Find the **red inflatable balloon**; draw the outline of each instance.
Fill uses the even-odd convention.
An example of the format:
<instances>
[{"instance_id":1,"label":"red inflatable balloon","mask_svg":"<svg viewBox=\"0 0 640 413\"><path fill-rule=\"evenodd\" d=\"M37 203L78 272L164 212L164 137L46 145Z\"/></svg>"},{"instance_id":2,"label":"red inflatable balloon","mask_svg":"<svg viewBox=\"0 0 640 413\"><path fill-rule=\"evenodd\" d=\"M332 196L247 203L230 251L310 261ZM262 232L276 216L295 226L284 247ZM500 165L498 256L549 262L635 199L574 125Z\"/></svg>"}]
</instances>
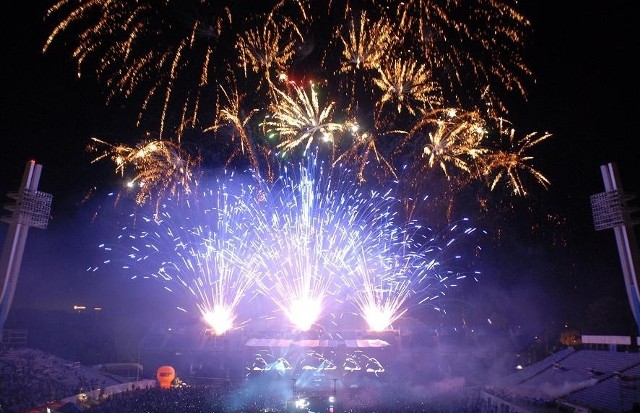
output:
<instances>
[{"instance_id":1,"label":"red inflatable balloon","mask_svg":"<svg viewBox=\"0 0 640 413\"><path fill-rule=\"evenodd\" d=\"M171 384L176 376L175 369L170 366L160 366L157 371L157 379L160 383L160 387L166 389L170 388Z\"/></svg>"}]
</instances>

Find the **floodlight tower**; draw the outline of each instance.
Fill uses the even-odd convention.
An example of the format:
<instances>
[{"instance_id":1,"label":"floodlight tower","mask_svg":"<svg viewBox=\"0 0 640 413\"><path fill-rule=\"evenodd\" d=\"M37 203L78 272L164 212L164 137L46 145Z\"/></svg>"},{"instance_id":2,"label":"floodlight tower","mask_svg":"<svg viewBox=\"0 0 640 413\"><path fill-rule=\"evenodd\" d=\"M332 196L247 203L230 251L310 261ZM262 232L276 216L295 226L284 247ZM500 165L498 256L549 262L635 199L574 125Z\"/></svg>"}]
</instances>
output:
<instances>
[{"instance_id":1,"label":"floodlight tower","mask_svg":"<svg viewBox=\"0 0 640 413\"><path fill-rule=\"evenodd\" d=\"M600 167L605 187L605 192L590 196L595 229L600 230L613 228L615 236L629 303L636 322L637 334L640 333L640 297L638 273L639 256L637 240L632 226L639 222L631 217L631 213L637 210L630 207L628 202L635 197L624 193L615 164L610 163Z\"/></svg>"},{"instance_id":2,"label":"floodlight tower","mask_svg":"<svg viewBox=\"0 0 640 413\"><path fill-rule=\"evenodd\" d=\"M27 162L19 191L6 194L16 202L3 207L12 213L0 220L9 223L9 227L0 259L0 278L1 282L0 299L0 338L1 340L4 325L11 307L15 292L25 244L29 227L34 227L42 229L46 229L49 219L52 199L52 195L37 190L41 173L42 166L32 161Z\"/></svg>"}]
</instances>

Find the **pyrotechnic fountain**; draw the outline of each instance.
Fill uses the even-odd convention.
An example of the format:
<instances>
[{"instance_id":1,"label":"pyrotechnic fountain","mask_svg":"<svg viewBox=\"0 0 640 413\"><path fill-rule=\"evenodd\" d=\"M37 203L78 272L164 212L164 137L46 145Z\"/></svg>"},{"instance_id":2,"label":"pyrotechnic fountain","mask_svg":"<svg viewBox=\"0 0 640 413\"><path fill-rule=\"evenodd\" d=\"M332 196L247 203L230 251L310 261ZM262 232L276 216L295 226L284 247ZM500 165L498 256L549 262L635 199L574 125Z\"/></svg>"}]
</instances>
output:
<instances>
[{"instance_id":1,"label":"pyrotechnic fountain","mask_svg":"<svg viewBox=\"0 0 640 413\"><path fill-rule=\"evenodd\" d=\"M396 210L402 206L391 192L363 191L361 186L338 177L333 180L319 164L309 163L288 170L272 184L255 177L249 181L231 175L217 180L215 188L202 190L190 198L166 199L158 212L131 214L131 225L124 226L117 242L106 243L101 246L108 254L106 262L120 262L134 277L157 278L174 296L180 310L197 309L205 322L218 335L266 315L245 313L243 321L233 322L254 297L260 295L272 301L274 314L286 320L293 330L307 331L323 317L336 328L342 312L358 313L367 323L370 330L386 330L410 307L429 302L466 276L466 272L446 262L447 250L458 243L456 235L469 236L476 230L472 227L462 227L463 221L450 228L447 239L425 241L426 228L414 222L401 223Z\"/></svg>"}]
</instances>

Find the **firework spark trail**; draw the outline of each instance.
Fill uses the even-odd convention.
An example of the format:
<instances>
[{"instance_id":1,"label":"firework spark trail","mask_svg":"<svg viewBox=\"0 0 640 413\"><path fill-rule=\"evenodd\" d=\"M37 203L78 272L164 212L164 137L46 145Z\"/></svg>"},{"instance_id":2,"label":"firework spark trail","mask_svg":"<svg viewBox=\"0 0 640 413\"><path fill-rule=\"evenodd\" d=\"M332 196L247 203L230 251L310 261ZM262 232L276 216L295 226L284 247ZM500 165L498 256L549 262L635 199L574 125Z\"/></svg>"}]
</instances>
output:
<instances>
[{"instance_id":1,"label":"firework spark trail","mask_svg":"<svg viewBox=\"0 0 640 413\"><path fill-rule=\"evenodd\" d=\"M335 290L335 279L340 270L338 256L348 256L353 246L355 237L350 233L348 223L349 213L344 210L357 210L357 206L346 203L339 205L332 190L320 187L327 182L321 180L315 181L308 175L309 171L301 167L299 177L293 178L287 174L276 182L270 194L270 200L267 212L257 228L264 247L260 253L263 258L264 282L261 286L288 318L294 326L303 331L308 330L318 319L325 308L325 298Z\"/></svg>"},{"instance_id":2,"label":"firework spark trail","mask_svg":"<svg viewBox=\"0 0 640 413\"><path fill-rule=\"evenodd\" d=\"M346 301L354 305L372 331L382 331L393 327L393 323L409 311L420 306L429 305L439 309L439 300L446 295L448 289L455 287L471 274L476 282L480 272L470 269L469 253L477 251L480 247L474 244L484 232L470 225L467 219L463 219L450 225L447 229L434 234L433 230L413 221L403 225L394 224L393 229L376 238L376 248L365 251L353 261L342 280L348 292L349 297Z\"/></svg>"},{"instance_id":3,"label":"firework spark trail","mask_svg":"<svg viewBox=\"0 0 640 413\"><path fill-rule=\"evenodd\" d=\"M395 33L391 24L385 19L381 19L373 22L368 18L367 14L364 10L356 21L352 16L348 28L347 33L336 32L342 43L343 48L341 72L350 72L362 69L370 70L379 68L385 54L389 47L394 44Z\"/></svg>"},{"instance_id":4,"label":"firework spark trail","mask_svg":"<svg viewBox=\"0 0 640 413\"><path fill-rule=\"evenodd\" d=\"M443 90L447 90L455 103L468 107L465 103L466 95L455 91L474 90L484 91L482 97L486 102L486 108L493 118L509 112L503 100L504 94L497 91L517 92L526 97L526 81L532 78L532 73L524 60L522 50L531 25L528 19L519 11L514 3L504 1L482 0L474 1L471 15L463 2L416 0L402 3L402 7L397 9L400 17L402 32L420 49L430 68L440 68L441 84Z\"/></svg>"},{"instance_id":5,"label":"firework spark trail","mask_svg":"<svg viewBox=\"0 0 640 413\"><path fill-rule=\"evenodd\" d=\"M258 112L258 109L247 110L242 108L241 104L243 96L239 93L235 81L229 82L234 89L230 92L223 88L221 90L226 100L227 104L218 111L218 118L215 125L205 131L211 130L216 131L221 129L226 126L230 126L232 130L231 135L232 139L238 136L240 144L238 149L229 158L228 163L241 154L247 154L251 166L256 172L263 170L259 157L260 147L255 141L252 135L248 129L248 125L253 116ZM267 168L267 177L271 176L270 172Z\"/></svg>"},{"instance_id":6,"label":"firework spark trail","mask_svg":"<svg viewBox=\"0 0 640 413\"><path fill-rule=\"evenodd\" d=\"M457 287L462 281L471 276L476 283L481 273L471 267L473 257L468 256L471 251L473 256L483 249L478 243L481 238L486 236L486 232L470 225L469 219L465 218L453 223L443 230L434 233L430 228L426 230L418 224L415 225L415 232L408 236L414 248L411 257L413 261L413 270L410 274L412 281L413 299L411 305L420 306L431 305L438 310L442 309L441 302L449 289Z\"/></svg>"},{"instance_id":7,"label":"firework spark trail","mask_svg":"<svg viewBox=\"0 0 640 413\"><path fill-rule=\"evenodd\" d=\"M273 77L282 73L286 73L295 54L295 42L291 40L296 38L300 41L304 41L293 24L288 24L282 28L270 19L265 26L261 30L255 29L251 29L245 33L238 36L236 47L239 51L239 60L238 64L243 70L246 78L249 70L258 74L270 85ZM287 31L287 26L296 36L282 34L283 30Z\"/></svg>"}]
</instances>

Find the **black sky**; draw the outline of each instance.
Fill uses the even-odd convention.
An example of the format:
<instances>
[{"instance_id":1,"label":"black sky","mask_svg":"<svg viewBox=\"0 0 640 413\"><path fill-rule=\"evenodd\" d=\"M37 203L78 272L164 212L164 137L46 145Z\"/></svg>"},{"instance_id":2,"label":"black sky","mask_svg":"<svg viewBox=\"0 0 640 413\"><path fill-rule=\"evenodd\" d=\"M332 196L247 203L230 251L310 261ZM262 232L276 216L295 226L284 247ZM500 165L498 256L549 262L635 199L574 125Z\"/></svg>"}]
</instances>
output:
<instances>
[{"instance_id":1,"label":"black sky","mask_svg":"<svg viewBox=\"0 0 640 413\"><path fill-rule=\"evenodd\" d=\"M567 244L545 251L545 245L522 242L523 255L536 262L523 262L518 274L503 277L495 291L482 290L486 296L497 296L514 307L537 307L531 321L538 323L546 317L540 307L552 308L557 319L582 310L603 295L626 300L612 231L595 232L591 218L589 196L604 191L599 167L610 162L617 163L626 192L637 193L640 188L637 124L640 117L640 84L637 60L640 49L640 6L634 1L568 3L530 0L521 4L532 21L535 34L527 46L530 64L538 82L529 90L529 102L514 112L514 119L527 131L550 131L554 137L540 146L532 163L549 178L552 187L540 195L532 195L549 213L562 215ZM15 305L66 306L72 301L93 300L100 306L97 297L123 293L122 285L88 275L84 270L100 258L93 247L99 237L86 231L87 220L78 203L89 187L106 169L90 165L91 158L84 150L90 136L118 137L125 111L105 105L99 88L92 77L77 79L74 66L61 46L44 55L40 52L50 26L43 21L46 1L33 2L2 2L2 43L3 57L0 72L3 83L0 134L3 144L0 153L0 194L17 189L26 162L33 158L44 167L39 189L54 194L52 221L46 232L31 229ZM8 225L2 223L0 229L2 236ZM554 289L554 281L562 288Z\"/></svg>"}]
</instances>

